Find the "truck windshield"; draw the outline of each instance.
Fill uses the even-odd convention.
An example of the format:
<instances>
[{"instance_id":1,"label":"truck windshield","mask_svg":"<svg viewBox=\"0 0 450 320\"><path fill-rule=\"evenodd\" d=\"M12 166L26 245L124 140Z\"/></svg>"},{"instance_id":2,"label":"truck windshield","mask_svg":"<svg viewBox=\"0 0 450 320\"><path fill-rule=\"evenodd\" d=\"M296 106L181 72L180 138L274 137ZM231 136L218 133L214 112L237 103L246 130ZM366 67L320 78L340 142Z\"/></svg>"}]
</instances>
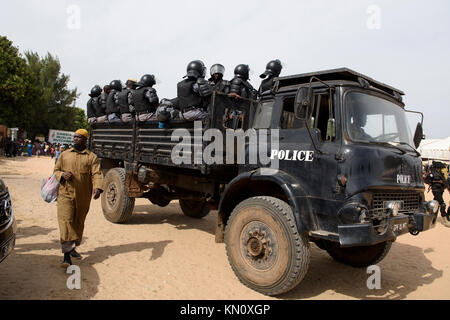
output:
<instances>
[{"instance_id":1,"label":"truck windshield","mask_svg":"<svg viewBox=\"0 0 450 320\"><path fill-rule=\"evenodd\" d=\"M395 145L413 146L411 134L407 121L404 109L400 106L383 98L360 92L350 92L346 97L346 120L347 133L351 140L356 141L374 143L389 143Z\"/></svg>"}]
</instances>

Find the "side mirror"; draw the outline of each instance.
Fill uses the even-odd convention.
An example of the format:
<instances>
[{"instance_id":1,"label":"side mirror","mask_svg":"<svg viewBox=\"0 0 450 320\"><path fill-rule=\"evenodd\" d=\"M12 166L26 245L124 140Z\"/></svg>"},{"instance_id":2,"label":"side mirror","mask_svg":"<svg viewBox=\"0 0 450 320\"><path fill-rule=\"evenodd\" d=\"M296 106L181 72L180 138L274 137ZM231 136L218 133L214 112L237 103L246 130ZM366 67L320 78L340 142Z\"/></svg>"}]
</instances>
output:
<instances>
[{"instance_id":1,"label":"side mirror","mask_svg":"<svg viewBox=\"0 0 450 320\"><path fill-rule=\"evenodd\" d=\"M295 101L295 114L297 118L302 119L307 119L308 117L308 109L310 108L311 104L311 93L310 89L306 87L301 87L297 92L296 98Z\"/></svg>"},{"instance_id":2,"label":"side mirror","mask_svg":"<svg viewBox=\"0 0 450 320\"><path fill-rule=\"evenodd\" d=\"M421 124L422 123L418 123L414 136L414 144L416 148L417 149L420 145L423 139L424 139L423 128Z\"/></svg>"}]
</instances>

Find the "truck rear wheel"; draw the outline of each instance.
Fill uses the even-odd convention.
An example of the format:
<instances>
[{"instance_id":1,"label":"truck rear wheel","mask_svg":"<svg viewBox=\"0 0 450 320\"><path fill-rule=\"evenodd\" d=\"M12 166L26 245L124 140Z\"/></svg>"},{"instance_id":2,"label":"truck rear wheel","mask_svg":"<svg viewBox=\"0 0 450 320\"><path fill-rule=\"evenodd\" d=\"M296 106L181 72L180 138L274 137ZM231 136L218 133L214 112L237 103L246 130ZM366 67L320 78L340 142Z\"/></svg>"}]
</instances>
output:
<instances>
[{"instance_id":1,"label":"truck rear wheel","mask_svg":"<svg viewBox=\"0 0 450 320\"><path fill-rule=\"evenodd\" d=\"M129 198L126 193L125 182L126 174L124 168L115 168L108 171L104 180L104 187L105 189L102 195L102 207L105 218L112 223L118 223L118 224L127 222L131 218L134 208L135 202L135 198Z\"/></svg>"},{"instance_id":2,"label":"truck rear wheel","mask_svg":"<svg viewBox=\"0 0 450 320\"><path fill-rule=\"evenodd\" d=\"M197 219L201 219L208 215L210 213L210 209L207 206L203 201L191 200L180 199L179 202L181 208L184 214L189 217Z\"/></svg>"},{"instance_id":3,"label":"truck rear wheel","mask_svg":"<svg viewBox=\"0 0 450 320\"><path fill-rule=\"evenodd\" d=\"M374 245L370 246L354 247L344 248L340 247L339 243L331 242L326 240L326 250L331 257L338 262L354 267L359 268L365 268L369 266L374 265L383 260L389 252L392 245L391 241L384 242Z\"/></svg>"},{"instance_id":4,"label":"truck rear wheel","mask_svg":"<svg viewBox=\"0 0 450 320\"><path fill-rule=\"evenodd\" d=\"M279 199L271 197L256 197L244 201L237 206L231 215L226 228L225 241L229 262L238 279L246 286L265 295L274 296L290 291L302 281L308 270L310 258L310 247L306 236L298 233L297 226L290 206L285 202Z\"/></svg>"}]
</instances>

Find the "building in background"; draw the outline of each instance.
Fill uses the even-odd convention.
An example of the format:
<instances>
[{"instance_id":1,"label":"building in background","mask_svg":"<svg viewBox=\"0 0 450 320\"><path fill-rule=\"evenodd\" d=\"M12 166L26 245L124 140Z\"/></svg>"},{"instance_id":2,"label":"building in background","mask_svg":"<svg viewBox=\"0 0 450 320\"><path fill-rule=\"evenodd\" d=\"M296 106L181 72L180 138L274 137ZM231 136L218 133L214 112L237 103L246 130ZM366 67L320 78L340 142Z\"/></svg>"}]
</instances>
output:
<instances>
[{"instance_id":1,"label":"building in background","mask_svg":"<svg viewBox=\"0 0 450 320\"><path fill-rule=\"evenodd\" d=\"M422 156L423 161L440 161L445 163L450 164L450 137L444 139L437 139L423 140L421 144L418 149Z\"/></svg>"}]
</instances>

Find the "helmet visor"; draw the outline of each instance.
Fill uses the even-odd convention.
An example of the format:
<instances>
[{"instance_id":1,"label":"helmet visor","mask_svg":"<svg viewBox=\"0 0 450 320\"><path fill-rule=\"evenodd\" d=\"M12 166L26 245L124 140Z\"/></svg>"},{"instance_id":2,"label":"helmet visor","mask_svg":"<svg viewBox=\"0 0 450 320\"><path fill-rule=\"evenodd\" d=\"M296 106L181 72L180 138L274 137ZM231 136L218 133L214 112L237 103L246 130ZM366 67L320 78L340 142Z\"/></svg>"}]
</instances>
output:
<instances>
[{"instance_id":1,"label":"helmet visor","mask_svg":"<svg viewBox=\"0 0 450 320\"><path fill-rule=\"evenodd\" d=\"M215 74L220 74L224 75L225 71L225 67L223 65L217 64L213 66L212 65L210 72L211 76L213 76Z\"/></svg>"}]
</instances>

